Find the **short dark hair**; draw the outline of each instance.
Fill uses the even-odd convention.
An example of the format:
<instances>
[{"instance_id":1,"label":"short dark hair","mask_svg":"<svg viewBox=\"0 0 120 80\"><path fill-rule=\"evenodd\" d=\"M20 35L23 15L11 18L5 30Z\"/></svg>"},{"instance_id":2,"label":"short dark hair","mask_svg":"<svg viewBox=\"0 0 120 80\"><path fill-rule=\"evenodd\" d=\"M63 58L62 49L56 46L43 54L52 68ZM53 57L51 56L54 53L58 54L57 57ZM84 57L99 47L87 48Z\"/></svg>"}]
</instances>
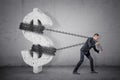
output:
<instances>
[{"instance_id":1,"label":"short dark hair","mask_svg":"<svg viewBox=\"0 0 120 80\"><path fill-rule=\"evenodd\" d=\"M99 36L99 34L97 33L95 33L94 36Z\"/></svg>"}]
</instances>

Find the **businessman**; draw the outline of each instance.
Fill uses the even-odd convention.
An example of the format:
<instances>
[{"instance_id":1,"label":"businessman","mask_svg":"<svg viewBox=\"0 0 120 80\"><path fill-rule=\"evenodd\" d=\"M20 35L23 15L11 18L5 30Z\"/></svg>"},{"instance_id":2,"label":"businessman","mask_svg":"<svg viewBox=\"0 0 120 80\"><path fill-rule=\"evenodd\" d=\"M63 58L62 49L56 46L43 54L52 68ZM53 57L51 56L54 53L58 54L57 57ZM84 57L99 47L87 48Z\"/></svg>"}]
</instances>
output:
<instances>
[{"instance_id":1,"label":"businessman","mask_svg":"<svg viewBox=\"0 0 120 80\"><path fill-rule=\"evenodd\" d=\"M92 36L94 37L89 37L85 43L80 50L81 54L80 56L80 60L75 67L73 71L73 74L79 74L77 75L81 74L77 72L77 71L83 62L84 60L84 56L85 56L89 59L90 63L91 73L98 73L94 70L94 66L93 59L90 53L90 49L92 48L98 53L102 52L98 50L97 51L96 46L99 45L98 38L99 40L99 35L100 34L96 33Z\"/></svg>"}]
</instances>

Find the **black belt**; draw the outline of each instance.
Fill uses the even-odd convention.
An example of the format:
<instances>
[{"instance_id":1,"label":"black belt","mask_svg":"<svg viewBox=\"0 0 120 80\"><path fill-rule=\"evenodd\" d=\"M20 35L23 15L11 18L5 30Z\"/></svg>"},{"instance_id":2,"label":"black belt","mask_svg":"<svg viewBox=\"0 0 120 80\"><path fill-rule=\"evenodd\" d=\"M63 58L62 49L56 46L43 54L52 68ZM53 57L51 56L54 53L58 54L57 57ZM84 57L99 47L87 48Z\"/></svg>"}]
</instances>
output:
<instances>
[{"instance_id":1,"label":"black belt","mask_svg":"<svg viewBox=\"0 0 120 80\"><path fill-rule=\"evenodd\" d=\"M20 23L19 29L33 32L39 33L43 33L43 31L45 28L41 23L39 19L38 22L39 25L33 25L33 20L29 23L31 24L24 23Z\"/></svg>"},{"instance_id":2,"label":"black belt","mask_svg":"<svg viewBox=\"0 0 120 80\"><path fill-rule=\"evenodd\" d=\"M33 52L35 52L39 54L39 59L41 57L43 53L46 54L51 55L55 55L56 49L57 48L51 47L43 47L40 45L33 45L31 49L31 56L33 56Z\"/></svg>"}]
</instances>

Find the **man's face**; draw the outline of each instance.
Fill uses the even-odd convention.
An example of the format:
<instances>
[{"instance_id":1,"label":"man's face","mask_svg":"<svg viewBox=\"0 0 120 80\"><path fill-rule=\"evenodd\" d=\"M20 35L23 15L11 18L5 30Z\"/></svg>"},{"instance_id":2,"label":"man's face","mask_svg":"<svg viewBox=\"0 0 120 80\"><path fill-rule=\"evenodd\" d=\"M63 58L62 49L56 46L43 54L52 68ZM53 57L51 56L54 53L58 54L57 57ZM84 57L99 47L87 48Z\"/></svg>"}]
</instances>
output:
<instances>
[{"instance_id":1,"label":"man's face","mask_svg":"<svg viewBox=\"0 0 120 80\"><path fill-rule=\"evenodd\" d=\"M94 40L98 41L99 37L99 36L96 35L92 38L94 38Z\"/></svg>"}]
</instances>

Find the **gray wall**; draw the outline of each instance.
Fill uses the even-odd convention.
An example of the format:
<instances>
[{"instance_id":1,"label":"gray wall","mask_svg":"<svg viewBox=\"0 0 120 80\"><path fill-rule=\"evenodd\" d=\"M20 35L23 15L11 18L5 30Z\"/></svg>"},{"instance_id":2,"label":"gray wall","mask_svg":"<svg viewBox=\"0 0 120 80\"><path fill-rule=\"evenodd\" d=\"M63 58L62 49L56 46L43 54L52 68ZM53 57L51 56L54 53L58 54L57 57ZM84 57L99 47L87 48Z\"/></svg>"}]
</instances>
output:
<instances>
[{"instance_id":1,"label":"gray wall","mask_svg":"<svg viewBox=\"0 0 120 80\"><path fill-rule=\"evenodd\" d=\"M21 56L20 51L24 49L30 49L31 45L32 45L29 41L25 39L22 33L18 28L20 23L26 14L27 14L32 11L33 8L36 7L40 8L43 11L49 16L51 17L54 23L54 26L50 28L65 31L84 35L88 36L92 36L93 34L97 32L102 35L101 36L101 40L100 41L104 49L104 51L100 54L96 54L92 49L91 51L94 58L95 65L103 65L120 66L119 62L120 60L120 41L120 0L0 0L0 51L0 66L13 66L26 65L23 60ZM72 48L56 52L56 55L52 61L49 65L74 65L78 62L80 54L80 47L76 47ZM45 32L44 34L48 35L51 40L53 40L56 47L58 48L60 47L78 43L83 42L85 42L86 39L79 38L60 34L49 32ZM84 65L89 65L88 61L85 57L85 61Z\"/></svg>"}]
</instances>

